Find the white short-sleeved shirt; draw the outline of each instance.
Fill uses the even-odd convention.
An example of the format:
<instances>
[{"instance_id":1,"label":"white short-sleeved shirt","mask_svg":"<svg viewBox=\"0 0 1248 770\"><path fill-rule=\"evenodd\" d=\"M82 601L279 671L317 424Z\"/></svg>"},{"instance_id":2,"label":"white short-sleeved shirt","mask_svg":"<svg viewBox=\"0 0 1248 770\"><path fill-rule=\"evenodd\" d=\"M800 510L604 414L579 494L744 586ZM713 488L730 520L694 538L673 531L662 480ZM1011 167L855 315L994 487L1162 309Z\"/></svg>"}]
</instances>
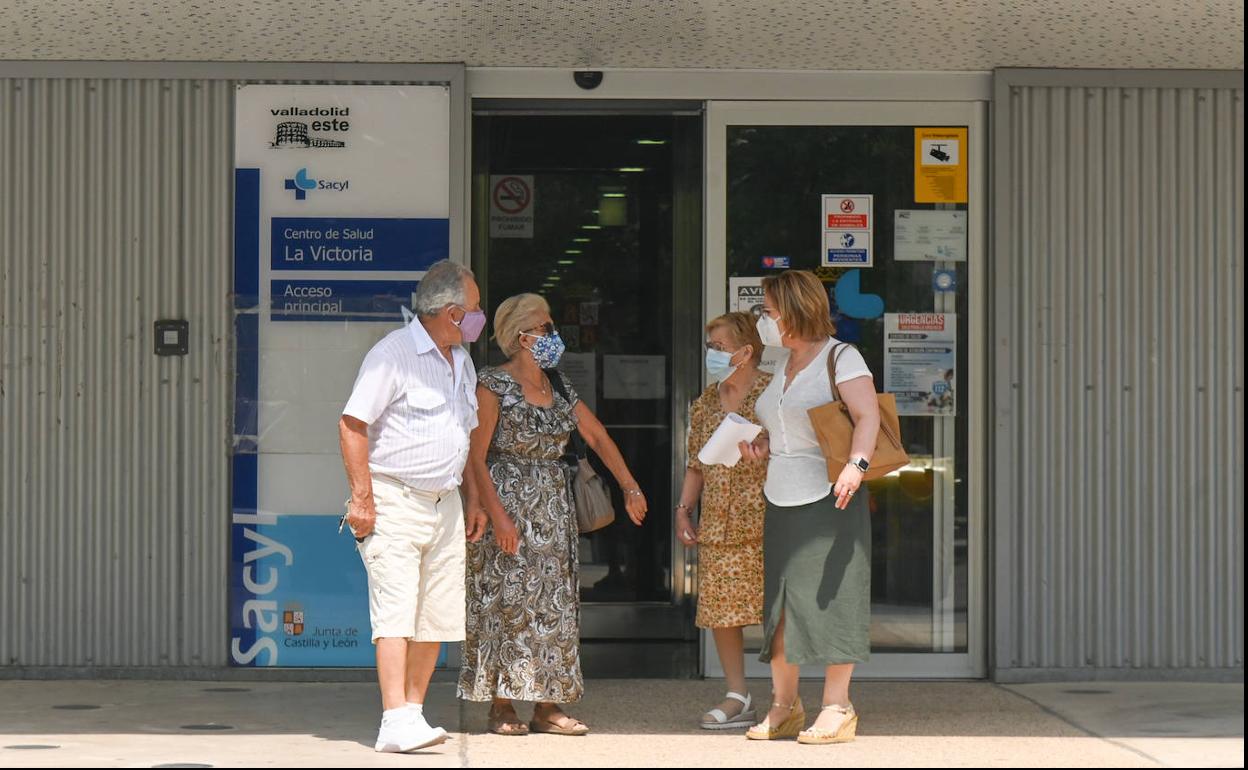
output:
<instances>
[{"instance_id":1,"label":"white short-sleeved shirt","mask_svg":"<svg viewBox=\"0 0 1248 770\"><path fill-rule=\"evenodd\" d=\"M476 373L470 358L461 346L452 346L453 366L442 354L417 318L379 341L365 357L343 413L368 424L370 470L391 475L418 489L439 492L459 487L467 460L470 434L477 424Z\"/></svg>"},{"instance_id":2,"label":"white short-sleeved shirt","mask_svg":"<svg viewBox=\"0 0 1248 770\"><path fill-rule=\"evenodd\" d=\"M771 383L758 399L755 408L756 414L769 435L770 456L764 494L773 505L784 507L801 506L821 500L831 492L833 486L827 475L827 465L807 411L833 400L827 368L827 356L840 341L830 337L824 347L805 368L798 372L786 392L785 366L789 355L788 350L780 357ZM841 351L837 363L837 385L862 376L873 376L857 348L850 347Z\"/></svg>"}]
</instances>

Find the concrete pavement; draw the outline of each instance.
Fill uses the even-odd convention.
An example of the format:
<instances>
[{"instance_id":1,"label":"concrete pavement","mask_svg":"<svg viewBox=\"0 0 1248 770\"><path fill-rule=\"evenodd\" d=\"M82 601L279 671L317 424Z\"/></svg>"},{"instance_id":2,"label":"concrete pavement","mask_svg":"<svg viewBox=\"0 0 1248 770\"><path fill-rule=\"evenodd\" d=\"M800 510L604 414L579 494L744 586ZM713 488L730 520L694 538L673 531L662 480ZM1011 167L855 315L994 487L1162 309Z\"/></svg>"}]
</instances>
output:
<instances>
[{"instance_id":1,"label":"concrete pavement","mask_svg":"<svg viewBox=\"0 0 1248 770\"><path fill-rule=\"evenodd\" d=\"M415 755L376 755L371 749L379 715L375 686L357 683L271 683L140 681L0 681L0 767L47 767L81 765L120 767L196 766L235 767L324 766L439 767L541 766L788 767L868 766L879 767L1243 766L1243 684L1150 684L1094 683L1001 686L982 682L866 682L854 685L853 698L861 716L859 739L851 744L821 747L746 741L742 732L714 733L696 728L698 715L722 697L723 683L710 681L636 680L589 680L585 700L568 710L594 728L584 739L536 735L516 739L484 734L486 705L456 702L451 682L435 682L427 709L433 721L455 732L452 742ZM803 698L811 717L818 703L818 684L803 686ZM755 680L750 687L756 698L766 698L768 683Z\"/></svg>"}]
</instances>

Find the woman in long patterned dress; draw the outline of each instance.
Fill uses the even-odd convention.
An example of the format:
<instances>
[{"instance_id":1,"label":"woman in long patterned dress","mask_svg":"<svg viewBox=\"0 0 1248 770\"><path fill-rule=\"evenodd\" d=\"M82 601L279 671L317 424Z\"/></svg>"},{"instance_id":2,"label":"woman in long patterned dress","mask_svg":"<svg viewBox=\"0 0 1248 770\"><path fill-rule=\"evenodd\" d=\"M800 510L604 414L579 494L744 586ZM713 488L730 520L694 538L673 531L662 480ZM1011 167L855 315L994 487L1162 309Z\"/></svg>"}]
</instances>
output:
<instances>
[{"instance_id":1,"label":"woman in long patterned dress","mask_svg":"<svg viewBox=\"0 0 1248 770\"><path fill-rule=\"evenodd\" d=\"M568 379L554 369L564 349L544 298L526 293L505 300L494 314L495 338L509 360L501 366L482 369L478 376L479 426L473 431L468 468L478 489L479 503L492 526L479 542L468 544L467 585L467 626L458 691L462 700L491 701L489 731L504 735L522 735L531 731L567 735L585 735L590 728L564 713L559 705L580 700L583 690L579 653L578 531L570 482L572 471L563 458L571 432L576 429L609 468L623 491L628 515L638 527L644 521L647 504L618 449L598 419L577 396ZM528 726L518 718L512 700L537 702Z\"/></svg>"}]
</instances>

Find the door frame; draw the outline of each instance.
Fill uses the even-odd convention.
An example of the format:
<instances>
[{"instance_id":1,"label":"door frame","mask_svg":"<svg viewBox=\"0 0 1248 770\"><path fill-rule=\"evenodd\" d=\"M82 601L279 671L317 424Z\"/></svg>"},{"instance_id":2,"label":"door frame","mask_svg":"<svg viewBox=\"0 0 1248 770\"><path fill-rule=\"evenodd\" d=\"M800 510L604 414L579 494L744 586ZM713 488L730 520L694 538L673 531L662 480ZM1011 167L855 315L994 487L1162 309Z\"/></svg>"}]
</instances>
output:
<instances>
[{"instance_id":1,"label":"door frame","mask_svg":"<svg viewBox=\"0 0 1248 770\"><path fill-rule=\"evenodd\" d=\"M701 265L696 256L682 260L681 254L704 255L705 169L697 167L705 161L705 102L696 99L599 99L481 97L470 95L467 122L468 227L472 235L465 257L481 285L483 305L498 299L489 296L489 262L479 244L489 241L488 212L472 208L473 197L486 198L489 177L475 175L476 139L471 132L476 116L672 116L695 117L701 122L701 136L690 126L688 154L676 159L673 171L673 294L688 296L689 303L682 305L678 298L673 311L671 370L671 418L672 474L670 499L648 498L652 511L659 505L671 511L680 492L685 470L683 462L689 404L700 391L702 358L700 352L702 320L697 303L702 287ZM671 601L582 602L581 639L587 642L644 645L648 643L681 643L689 648L688 663L682 655L675 663L664 662L653 669L657 672L676 672L680 677L697 674L693 661L699 637L694 622L696 590L693 559L675 537L674 528L668 528ZM483 339L472 348L475 355L483 357L487 342ZM644 666L629 664L623 670L648 671Z\"/></svg>"},{"instance_id":2,"label":"door frame","mask_svg":"<svg viewBox=\"0 0 1248 770\"><path fill-rule=\"evenodd\" d=\"M706 109L704 308L708 319L726 311L727 305L727 127L737 125L968 126L968 262L966 267L970 281L967 367L970 387L968 401L968 564L967 651L963 653L879 653L855 669L859 679L940 678L986 678L987 598L986 503L987 499L986 428L989 408L986 349L987 298L986 251L988 240L988 101L709 101ZM702 630L703 674L711 678L724 676L710 632ZM749 677L769 677L769 667L747 653L746 672ZM952 581L954 565L947 561L936 583ZM802 668L803 677L822 677L821 666ZM946 528L954 524L950 516Z\"/></svg>"}]
</instances>

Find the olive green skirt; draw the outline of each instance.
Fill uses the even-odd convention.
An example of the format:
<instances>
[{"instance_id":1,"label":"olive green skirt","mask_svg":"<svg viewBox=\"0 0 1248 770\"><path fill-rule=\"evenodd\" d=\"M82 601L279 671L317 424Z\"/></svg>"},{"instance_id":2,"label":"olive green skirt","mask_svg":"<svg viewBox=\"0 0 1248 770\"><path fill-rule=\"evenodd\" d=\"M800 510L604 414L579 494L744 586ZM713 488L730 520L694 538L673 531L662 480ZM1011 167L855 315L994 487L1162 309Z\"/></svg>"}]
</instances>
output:
<instances>
[{"instance_id":1,"label":"olive green skirt","mask_svg":"<svg viewBox=\"0 0 1248 770\"><path fill-rule=\"evenodd\" d=\"M764 534L764 587L765 635L760 661L771 661L774 635L782 616L784 623L783 652L788 663L803 665L828 665L866 662L869 658L871 523L865 485L846 510L836 510L834 495L804 506L786 507L767 504Z\"/></svg>"}]
</instances>

